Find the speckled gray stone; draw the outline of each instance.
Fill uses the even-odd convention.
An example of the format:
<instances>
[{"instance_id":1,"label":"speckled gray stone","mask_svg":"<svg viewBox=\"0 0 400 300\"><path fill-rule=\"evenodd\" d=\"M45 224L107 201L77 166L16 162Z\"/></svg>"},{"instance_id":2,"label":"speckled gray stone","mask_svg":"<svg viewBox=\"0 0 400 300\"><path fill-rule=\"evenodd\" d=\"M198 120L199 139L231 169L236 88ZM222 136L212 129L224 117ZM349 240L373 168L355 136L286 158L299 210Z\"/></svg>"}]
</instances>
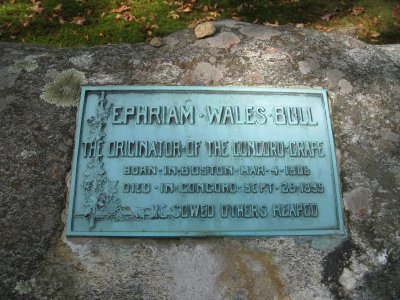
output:
<instances>
[{"instance_id":1,"label":"speckled gray stone","mask_svg":"<svg viewBox=\"0 0 400 300\"><path fill-rule=\"evenodd\" d=\"M223 71L219 68L207 62L201 62L196 65L196 66L192 72L188 73L186 77L185 78L186 82L185 83L193 85L208 85L212 83L216 84L219 81L223 78Z\"/></svg>"},{"instance_id":2,"label":"speckled gray stone","mask_svg":"<svg viewBox=\"0 0 400 300\"><path fill-rule=\"evenodd\" d=\"M0 43L0 257L0 296L5 299L305 299L399 299L400 229L400 161L399 157L400 107L400 60L391 52L348 37L289 27L257 26L241 22L223 21L215 23L218 32L212 45L207 42L201 45L191 30L183 30L163 39L165 46L160 48L149 47L148 43L84 48L55 49L23 44ZM328 90L334 136L340 165L341 192L344 196L347 236L302 237L182 239L67 238L63 235L68 183L65 179L70 168L75 124L76 108L58 108L39 99L42 87L59 73L71 68L84 72L90 85L220 85L324 88ZM240 43L228 48L220 35L230 41L239 39ZM19 64L28 59L36 63Z\"/></svg>"},{"instance_id":3,"label":"speckled gray stone","mask_svg":"<svg viewBox=\"0 0 400 300\"><path fill-rule=\"evenodd\" d=\"M344 75L340 70L334 69L328 69L326 73L326 77L330 88L337 86L339 82L342 78Z\"/></svg>"},{"instance_id":4,"label":"speckled gray stone","mask_svg":"<svg viewBox=\"0 0 400 300\"><path fill-rule=\"evenodd\" d=\"M350 82L345 79L341 79L340 81L339 79L338 85L340 88L340 92L344 94L346 94L351 93L353 89L351 84L350 83Z\"/></svg>"},{"instance_id":5,"label":"speckled gray stone","mask_svg":"<svg viewBox=\"0 0 400 300\"><path fill-rule=\"evenodd\" d=\"M301 61L297 64L299 65L299 69L302 74L307 74L311 72L311 68L309 67L308 63L304 61Z\"/></svg>"},{"instance_id":6,"label":"speckled gray stone","mask_svg":"<svg viewBox=\"0 0 400 300\"><path fill-rule=\"evenodd\" d=\"M222 32L214 36L203 39L196 43L198 45L202 46L206 46L208 45L209 47L226 49L231 47L240 43L240 38L239 40L238 36L231 32Z\"/></svg>"},{"instance_id":7,"label":"speckled gray stone","mask_svg":"<svg viewBox=\"0 0 400 300\"><path fill-rule=\"evenodd\" d=\"M261 25L257 25L259 26L243 26L239 29L240 33L244 34L246 36L254 38L260 40L269 40L274 36L278 36L280 35L280 31L276 29L271 26Z\"/></svg>"},{"instance_id":8,"label":"speckled gray stone","mask_svg":"<svg viewBox=\"0 0 400 300\"><path fill-rule=\"evenodd\" d=\"M83 68L88 68L92 65L93 61L93 54L86 52L82 52L84 53L80 53L78 56L72 57L69 60L69 61L74 64L75 67Z\"/></svg>"},{"instance_id":9,"label":"speckled gray stone","mask_svg":"<svg viewBox=\"0 0 400 300\"><path fill-rule=\"evenodd\" d=\"M14 84L17 77L18 76L14 73L11 73L10 71L10 67L4 67L0 69L0 74L2 74L2 76L0 76L0 90L5 90L5 89L13 87Z\"/></svg>"},{"instance_id":10,"label":"speckled gray stone","mask_svg":"<svg viewBox=\"0 0 400 300\"><path fill-rule=\"evenodd\" d=\"M371 190L365 187L358 187L349 193L344 196L344 202L346 210L350 211L354 216L359 217L366 217L370 214L371 210L372 192Z\"/></svg>"}]
</instances>

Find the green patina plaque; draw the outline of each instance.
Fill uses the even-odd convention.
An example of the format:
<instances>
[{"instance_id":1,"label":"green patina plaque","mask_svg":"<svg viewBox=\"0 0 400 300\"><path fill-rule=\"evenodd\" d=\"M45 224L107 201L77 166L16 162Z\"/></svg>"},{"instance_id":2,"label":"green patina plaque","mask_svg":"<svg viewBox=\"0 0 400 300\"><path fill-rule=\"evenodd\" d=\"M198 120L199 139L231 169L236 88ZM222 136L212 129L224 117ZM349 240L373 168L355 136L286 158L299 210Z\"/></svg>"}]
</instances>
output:
<instances>
[{"instance_id":1,"label":"green patina plaque","mask_svg":"<svg viewBox=\"0 0 400 300\"><path fill-rule=\"evenodd\" d=\"M214 236L315 235L344 233L340 190L335 157L335 150L325 90L212 87L135 87L123 86L91 87L82 87L71 183L67 236Z\"/></svg>"}]
</instances>

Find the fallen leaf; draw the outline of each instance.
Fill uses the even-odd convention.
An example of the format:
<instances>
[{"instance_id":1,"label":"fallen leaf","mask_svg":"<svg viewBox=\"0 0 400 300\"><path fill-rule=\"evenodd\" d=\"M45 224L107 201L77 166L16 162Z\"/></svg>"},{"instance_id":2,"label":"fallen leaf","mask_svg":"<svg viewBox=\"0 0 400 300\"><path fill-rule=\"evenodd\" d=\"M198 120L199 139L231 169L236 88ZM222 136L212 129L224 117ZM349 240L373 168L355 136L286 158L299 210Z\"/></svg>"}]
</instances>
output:
<instances>
[{"instance_id":1,"label":"fallen leaf","mask_svg":"<svg viewBox=\"0 0 400 300\"><path fill-rule=\"evenodd\" d=\"M39 2L41 1L37 2L34 4L35 5L31 7L30 10L35 13L41 13L43 11L43 7L41 7L41 2Z\"/></svg>"},{"instance_id":2,"label":"fallen leaf","mask_svg":"<svg viewBox=\"0 0 400 300\"><path fill-rule=\"evenodd\" d=\"M158 30L159 28L159 26L155 24L153 26L152 24L150 28L153 30Z\"/></svg>"},{"instance_id":3,"label":"fallen leaf","mask_svg":"<svg viewBox=\"0 0 400 300\"><path fill-rule=\"evenodd\" d=\"M381 34L380 33L375 31L371 31L370 33L370 37L372 38L376 38L380 36Z\"/></svg>"},{"instance_id":4,"label":"fallen leaf","mask_svg":"<svg viewBox=\"0 0 400 300\"><path fill-rule=\"evenodd\" d=\"M127 10L131 10L133 8L131 7L126 5L122 5L121 7L114 9L109 12L114 13L119 13L123 12Z\"/></svg>"},{"instance_id":5,"label":"fallen leaf","mask_svg":"<svg viewBox=\"0 0 400 300\"><path fill-rule=\"evenodd\" d=\"M189 7L187 7L182 10L180 11L186 13L187 13L192 11L193 10Z\"/></svg>"},{"instance_id":6,"label":"fallen leaf","mask_svg":"<svg viewBox=\"0 0 400 300\"><path fill-rule=\"evenodd\" d=\"M204 5L202 8L203 12L208 12L209 8L208 5Z\"/></svg>"},{"instance_id":7,"label":"fallen leaf","mask_svg":"<svg viewBox=\"0 0 400 300\"><path fill-rule=\"evenodd\" d=\"M209 12L208 15L212 17L215 17L216 18L220 16L220 14L216 12Z\"/></svg>"},{"instance_id":8,"label":"fallen leaf","mask_svg":"<svg viewBox=\"0 0 400 300\"><path fill-rule=\"evenodd\" d=\"M179 6L176 10L177 12L181 12L188 13L192 11L193 5L194 4L186 3L179 2L180 8Z\"/></svg>"},{"instance_id":9,"label":"fallen leaf","mask_svg":"<svg viewBox=\"0 0 400 300\"><path fill-rule=\"evenodd\" d=\"M53 9L53 11L57 12L55 13L61 12L62 8L63 8L63 4L60 4L56 5Z\"/></svg>"},{"instance_id":10,"label":"fallen leaf","mask_svg":"<svg viewBox=\"0 0 400 300\"><path fill-rule=\"evenodd\" d=\"M259 20L257 17L253 22L253 24L259 24Z\"/></svg>"},{"instance_id":11,"label":"fallen leaf","mask_svg":"<svg viewBox=\"0 0 400 300\"><path fill-rule=\"evenodd\" d=\"M188 29L194 30L193 29L199 24L197 22L193 22L188 25Z\"/></svg>"},{"instance_id":12,"label":"fallen leaf","mask_svg":"<svg viewBox=\"0 0 400 300\"><path fill-rule=\"evenodd\" d=\"M360 33L358 34L365 38L368 38L369 36L370 31L362 24L358 24L357 27L358 27L358 31L356 32Z\"/></svg>"},{"instance_id":13,"label":"fallen leaf","mask_svg":"<svg viewBox=\"0 0 400 300\"><path fill-rule=\"evenodd\" d=\"M351 14L357 16L363 13L364 12L364 8L363 7L358 5L354 5L351 10Z\"/></svg>"},{"instance_id":14,"label":"fallen leaf","mask_svg":"<svg viewBox=\"0 0 400 300\"><path fill-rule=\"evenodd\" d=\"M154 15L150 15L149 20L152 22L156 21L156 17Z\"/></svg>"},{"instance_id":15,"label":"fallen leaf","mask_svg":"<svg viewBox=\"0 0 400 300\"><path fill-rule=\"evenodd\" d=\"M89 39L89 35L88 34L84 34L84 38L87 42Z\"/></svg>"},{"instance_id":16,"label":"fallen leaf","mask_svg":"<svg viewBox=\"0 0 400 300\"><path fill-rule=\"evenodd\" d=\"M276 19L274 23L270 23L269 21L266 21L262 24L266 25L271 26L279 26L279 21L277 20Z\"/></svg>"},{"instance_id":17,"label":"fallen leaf","mask_svg":"<svg viewBox=\"0 0 400 300\"><path fill-rule=\"evenodd\" d=\"M193 30L198 24L204 23L206 22L215 20L215 18L208 16L207 17L199 19L195 19L193 22L188 25L188 28Z\"/></svg>"},{"instance_id":18,"label":"fallen leaf","mask_svg":"<svg viewBox=\"0 0 400 300\"><path fill-rule=\"evenodd\" d=\"M104 17L106 13L104 12L102 12L100 16L102 19Z\"/></svg>"},{"instance_id":19,"label":"fallen leaf","mask_svg":"<svg viewBox=\"0 0 400 300\"><path fill-rule=\"evenodd\" d=\"M70 22L77 25L83 25L85 21L86 21L84 17L78 16L74 17L73 16L73 21Z\"/></svg>"},{"instance_id":20,"label":"fallen leaf","mask_svg":"<svg viewBox=\"0 0 400 300\"><path fill-rule=\"evenodd\" d=\"M86 11L86 15L90 16L91 14L92 16L93 10L91 9L87 9Z\"/></svg>"},{"instance_id":21,"label":"fallen leaf","mask_svg":"<svg viewBox=\"0 0 400 300\"><path fill-rule=\"evenodd\" d=\"M371 21L371 25L377 25L379 23L379 19L376 17L374 17Z\"/></svg>"},{"instance_id":22,"label":"fallen leaf","mask_svg":"<svg viewBox=\"0 0 400 300\"><path fill-rule=\"evenodd\" d=\"M63 25L65 22L65 20L61 17L58 18L60 24Z\"/></svg>"},{"instance_id":23,"label":"fallen leaf","mask_svg":"<svg viewBox=\"0 0 400 300\"><path fill-rule=\"evenodd\" d=\"M243 19L239 16L231 16L232 19L236 21L240 21Z\"/></svg>"},{"instance_id":24,"label":"fallen leaf","mask_svg":"<svg viewBox=\"0 0 400 300\"><path fill-rule=\"evenodd\" d=\"M304 24L302 23L298 23L294 26L297 28L301 28L300 29L304 28Z\"/></svg>"},{"instance_id":25,"label":"fallen leaf","mask_svg":"<svg viewBox=\"0 0 400 300\"><path fill-rule=\"evenodd\" d=\"M100 37L104 37L104 36L103 32L101 32L98 34Z\"/></svg>"},{"instance_id":26,"label":"fallen leaf","mask_svg":"<svg viewBox=\"0 0 400 300\"><path fill-rule=\"evenodd\" d=\"M316 25L315 28L316 30L320 31L325 32L329 30L329 27L324 26L320 25Z\"/></svg>"},{"instance_id":27,"label":"fallen leaf","mask_svg":"<svg viewBox=\"0 0 400 300\"><path fill-rule=\"evenodd\" d=\"M116 20L122 19L129 22L130 21L137 21L137 18L135 16L128 12L124 12L123 14L116 14L115 18L118 19Z\"/></svg>"},{"instance_id":28,"label":"fallen leaf","mask_svg":"<svg viewBox=\"0 0 400 300\"><path fill-rule=\"evenodd\" d=\"M180 16L174 11L172 11L167 15L170 17L176 20L177 18L178 20Z\"/></svg>"}]
</instances>

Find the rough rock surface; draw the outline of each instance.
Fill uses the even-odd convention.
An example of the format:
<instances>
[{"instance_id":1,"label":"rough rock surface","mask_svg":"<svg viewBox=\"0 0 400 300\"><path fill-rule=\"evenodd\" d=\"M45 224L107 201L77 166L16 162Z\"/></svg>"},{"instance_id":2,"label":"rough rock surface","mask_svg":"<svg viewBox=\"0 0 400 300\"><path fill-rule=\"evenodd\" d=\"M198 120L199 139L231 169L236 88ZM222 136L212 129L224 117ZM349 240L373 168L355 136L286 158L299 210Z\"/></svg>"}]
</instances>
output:
<instances>
[{"instance_id":1,"label":"rough rock surface","mask_svg":"<svg viewBox=\"0 0 400 300\"><path fill-rule=\"evenodd\" d=\"M217 34L198 43L193 31L185 30L164 38L162 48L151 47L148 43L73 49L54 49L31 45L0 43L0 296L6 299L400 299L400 207L399 203L400 185L399 135L400 131L400 56L375 46L367 45L353 38L288 27L266 27L231 21L216 22ZM40 100L41 89L61 72L71 68L82 71L91 85L233 85L287 87L321 87L328 90L344 201L346 205L345 220L348 237L306 237L177 239L65 238L62 233L64 227L67 184L66 178L71 164L76 109L57 107Z\"/></svg>"}]
</instances>

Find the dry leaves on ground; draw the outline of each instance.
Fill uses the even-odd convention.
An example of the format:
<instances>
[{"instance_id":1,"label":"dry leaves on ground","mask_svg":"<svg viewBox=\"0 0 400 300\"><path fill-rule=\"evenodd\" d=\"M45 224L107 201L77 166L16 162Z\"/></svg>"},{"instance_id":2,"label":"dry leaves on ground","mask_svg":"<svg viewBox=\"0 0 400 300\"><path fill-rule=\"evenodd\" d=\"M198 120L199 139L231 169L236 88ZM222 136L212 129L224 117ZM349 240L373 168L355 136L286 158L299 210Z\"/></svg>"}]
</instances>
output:
<instances>
[{"instance_id":1,"label":"dry leaves on ground","mask_svg":"<svg viewBox=\"0 0 400 300\"><path fill-rule=\"evenodd\" d=\"M120 19L127 21L137 21L136 17L130 13L126 12L122 13L124 14L116 14L115 19L119 20Z\"/></svg>"},{"instance_id":2,"label":"dry leaves on ground","mask_svg":"<svg viewBox=\"0 0 400 300\"><path fill-rule=\"evenodd\" d=\"M114 9L109 12L114 13L120 13L128 10L132 10L132 7L131 6L123 5L121 7Z\"/></svg>"},{"instance_id":3,"label":"dry leaves on ground","mask_svg":"<svg viewBox=\"0 0 400 300\"><path fill-rule=\"evenodd\" d=\"M326 26L318 25L316 25L315 28L316 30L324 32L327 32L331 30L332 29Z\"/></svg>"},{"instance_id":4,"label":"dry leaves on ground","mask_svg":"<svg viewBox=\"0 0 400 300\"><path fill-rule=\"evenodd\" d=\"M70 22L77 25L83 25L86 20L84 17L79 16L75 16L74 18L73 16L73 21Z\"/></svg>"}]
</instances>

